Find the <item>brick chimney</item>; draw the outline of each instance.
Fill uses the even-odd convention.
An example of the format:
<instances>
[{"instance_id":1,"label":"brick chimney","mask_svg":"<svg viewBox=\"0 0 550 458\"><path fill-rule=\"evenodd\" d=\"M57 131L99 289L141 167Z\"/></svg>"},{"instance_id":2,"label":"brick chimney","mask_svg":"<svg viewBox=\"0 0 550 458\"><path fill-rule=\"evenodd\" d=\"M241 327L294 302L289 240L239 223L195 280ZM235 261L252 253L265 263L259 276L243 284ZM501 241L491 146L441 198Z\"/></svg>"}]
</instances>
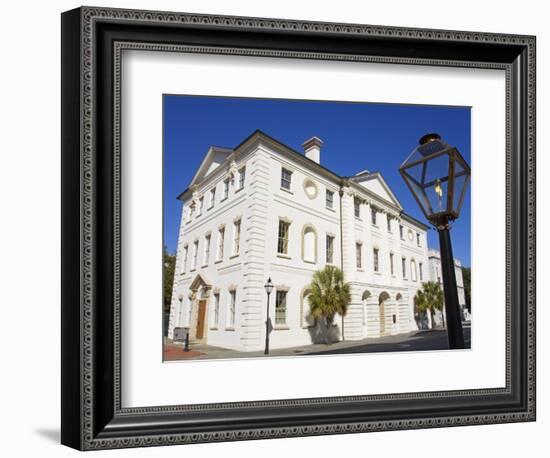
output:
<instances>
[{"instance_id":1,"label":"brick chimney","mask_svg":"<svg viewBox=\"0 0 550 458\"><path fill-rule=\"evenodd\" d=\"M314 136L304 142L302 145L306 157L310 159L319 164L320 162L320 153L323 142L322 140L315 136Z\"/></svg>"}]
</instances>

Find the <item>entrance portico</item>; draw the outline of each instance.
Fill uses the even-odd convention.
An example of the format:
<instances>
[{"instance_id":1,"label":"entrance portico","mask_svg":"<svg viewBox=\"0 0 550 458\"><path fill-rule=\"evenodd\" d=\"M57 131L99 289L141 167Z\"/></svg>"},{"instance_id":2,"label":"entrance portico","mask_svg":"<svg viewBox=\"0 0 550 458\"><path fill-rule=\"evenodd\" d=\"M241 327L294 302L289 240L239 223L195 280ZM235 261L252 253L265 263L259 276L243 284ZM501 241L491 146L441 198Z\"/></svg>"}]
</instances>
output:
<instances>
[{"instance_id":1,"label":"entrance portico","mask_svg":"<svg viewBox=\"0 0 550 458\"><path fill-rule=\"evenodd\" d=\"M196 276L190 286L191 312L189 326L190 340L202 343L207 343L208 323L208 308L212 286L200 272Z\"/></svg>"}]
</instances>

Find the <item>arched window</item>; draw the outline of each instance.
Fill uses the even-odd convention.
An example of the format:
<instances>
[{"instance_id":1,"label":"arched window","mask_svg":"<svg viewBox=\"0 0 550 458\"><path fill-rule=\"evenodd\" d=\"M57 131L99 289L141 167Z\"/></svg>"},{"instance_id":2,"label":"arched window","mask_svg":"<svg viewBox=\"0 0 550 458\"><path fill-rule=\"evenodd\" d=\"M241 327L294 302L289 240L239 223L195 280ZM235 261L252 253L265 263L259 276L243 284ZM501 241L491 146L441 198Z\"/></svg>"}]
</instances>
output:
<instances>
[{"instance_id":1,"label":"arched window","mask_svg":"<svg viewBox=\"0 0 550 458\"><path fill-rule=\"evenodd\" d=\"M386 309L385 305L386 301L390 299L390 295L384 290L378 297L379 309L379 317L380 335L386 335L386 324L387 320L386 313Z\"/></svg>"},{"instance_id":2,"label":"arched window","mask_svg":"<svg viewBox=\"0 0 550 458\"><path fill-rule=\"evenodd\" d=\"M399 292L396 296L396 301L398 302L402 300L402 294L400 293Z\"/></svg>"},{"instance_id":3,"label":"arched window","mask_svg":"<svg viewBox=\"0 0 550 458\"><path fill-rule=\"evenodd\" d=\"M385 291L383 291L379 296L378 300L379 304L382 304L389 299L390 299L390 295Z\"/></svg>"},{"instance_id":4,"label":"arched window","mask_svg":"<svg viewBox=\"0 0 550 458\"><path fill-rule=\"evenodd\" d=\"M411 280L416 282L417 280L417 275L416 262L413 258L410 263L411 275Z\"/></svg>"},{"instance_id":5,"label":"arched window","mask_svg":"<svg viewBox=\"0 0 550 458\"><path fill-rule=\"evenodd\" d=\"M303 261L313 263L317 263L317 235L314 228L311 226L305 226L302 233L302 257Z\"/></svg>"}]
</instances>

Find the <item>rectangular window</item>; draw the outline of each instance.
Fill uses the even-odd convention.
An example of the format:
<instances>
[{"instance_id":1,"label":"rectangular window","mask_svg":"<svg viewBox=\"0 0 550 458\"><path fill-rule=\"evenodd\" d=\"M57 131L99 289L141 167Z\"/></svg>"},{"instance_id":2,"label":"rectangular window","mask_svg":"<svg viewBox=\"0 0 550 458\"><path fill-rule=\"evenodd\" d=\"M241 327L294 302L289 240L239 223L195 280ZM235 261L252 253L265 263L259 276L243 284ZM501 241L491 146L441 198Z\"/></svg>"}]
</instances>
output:
<instances>
[{"instance_id":1,"label":"rectangular window","mask_svg":"<svg viewBox=\"0 0 550 458\"><path fill-rule=\"evenodd\" d=\"M213 208L215 204L215 200L216 188L214 188L210 190L210 197L209 208Z\"/></svg>"},{"instance_id":2,"label":"rectangular window","mask_svg":"<svg viewBox=\"0 0 550 458\"><path fill-rule=\"evenodd\" d=\"M206 238L205 239L204 254L203 265L205 265L205 266L209 264L210 253L211 237L212 236L208 235L204 237Z\"/></svg>"},{"instance_id":3,"label":"rectangular window","mask_svg":"<svg viewBox=\"0 0 550 458\"><path fill-rule=\"evenodd\" d=\"M423 281L423 264L421 263L419 263L419 277L420 281Z\"/></svg>"},{"instance_id":4,"label":"rectangular window","mask_svg":"<svg viewBox=\"0 0 550 458\"><path fill-rule=\"evenodd\" d=\"M287 306L286 308L287 291L276 291L275 318L275 325L286 325L286 318Z\"/></svg>"},{"instance_id":5,"label":"rectangular window","mask_svg":"<svg viewBox=\"0 0 550 458\"><path fill-rule=\"evenodd\" d=\"M198 210L197 212L197 216L201 215L202 213L204 202L204 197L200 197L199 202Z\"/></svg>"},{"instance_id":6,"label":"rectangular window","mask_svg":"<svg viewBox=\"0 0 550 458\"><path fill-rule=\"evenodd\" d=\"M356 265L357 269L362 269L362 244L360 243L356 243Z\"/></svg>"},{"instance_id":7,"label":"rectangular window","mask_svg":"<svg viewBox=\"0 0 550 458\"><path fill-rule=\"evenodd\" d=\"M231 290L230 293L229 314L229 319L228 323L229 327L233 327L235 326L236 306L236 290Z\"/></svg>"},{"instance_id":8,"label":"rectangular window","mask_svg":"<svg viewBox=\"0 0 550 458\"><path fill-rule=\"evenodd\" d=\"M416 266L416 262L413 260L411 260L410 267L410 276L412 281L416 282L417 280Z\"/></svg>"},{"instance_id":9,"label":"rectangular window","mask_svg":"<svg viewBox=\"0 0 550 458\"><path fill-rule=\"evenodd\" d=\"M217 327L219 323L219 307L220 297L219 293L215 293L214 296L214 311L213 326Z\"/></svg>"},{"instance_id":10,"label":"rectangular window","mask_svg":"<svg viewBox=\"0 0 550 458\"><path fill-rule=\"evenodd\" d=\"M223 259L224 253L224 245L225 231L225 227L221 227L218 232L217 256L216 257L218 261Z\"/></svg>"},{"instance_id":11,"label":"rectangular window","mask_svg":"<svg viewBox=\"0 0 550 458\"><path fill-rule=\"evenodd\" d=\"M291 184L292 172L284 168L282 168L281 177L281 188L288 190L292 189L291 188Z\"/></svg>"},{"instance_id":12,"label":"rectangular window","mask_svg":"<svg viewBox=\"0 0 550 458\"><path fill-rule=\"evenodd\" d=\"M358 199L356 198L354 198L354 214L356 218L360 218L361 215L360 210L360 203Z\"/></svg>"},{"instance_id":13,"label":"rectangular window","mask_svg":"<svg viewBox=\"0 0 550 458\"><path fill-rule=\"evenodd\" d=\"M377 224L377 210L373 207L371 207L371 219L372 225L376 226Z\"/></svg>"},{"instance_id":14,"label":"rectangular window","mask_svg":"<svg viewBox=\"0 0 550 458\"><path fill-rule=\"evenodd\" d=\"M278 236L277 253L282 254L288 254L289 229L290 223L281 220L279 221Z\"/></svg>"},{"instance_id":15,"label":"rectangular window","mask_svg":"<svg viewBox=\"0 0 550 458\"><path fill-rule=\"evenodd\" d=\"M402 260L402 277L405 278L406 278L406 258L403 257Z\"/></svg>"},{"instance_id":16,"label":"rectangular window","mask_svg":"<svg viewBox=\"0 0 550 458\"><path fill-rule=\"evenodd\" d=\"M242 167L239 171L239 188L237 189L243 189L245 184L246 168L247 167Z\"/></svg>"},{"instance_id":17,"label":"rectangular window","mask_svg":"<svg viewBox=\"0 0 550 458\"><path fill-rule=\"evenodd\" d=\"M192 301L193 300L189 299L187 301L187 326L189 327L191 326L192 316Z\"/></svg>"},{"instance_id":18,"label":"rectangular window","mask_svg":"<svg viewBox=\"0 0 550 458\"><path fill-rule=\"evenodd\" d=\"M375 248L373 250L373 264L374 270L375 272L379 272L379 249Z\"/></svg>"},{"instance_id":19,"label":"rectangular window","mask_svg":"<svg viewBox=\"0 0 550 458\"><path fill-rule=\"evenodd\" d=\"M403 241L404 238L404 229L403 225L399 225L399 229L400 237Z\"/></svg>"},{"instance_id":20,"label":"rectangular window","mask_svg":"<svg viewBox=\"0 0 550 458\"><path fill-rule=\"evenodd\" d=\"M185 245L183 250L183 259L181 271L183 273L187 270L188 254L188 245Z\"/></svg>"},{"instance_id":21,"label":"rectangular window","mask_svg":"<svg viewBox=\"0 0 550 458\"><path fill-rule=\"evenodd\" d=\"M334 261L334 239L336 239L332 236L328 235L326 237L326 263L332 264Z\"/></svg>"},{"instance_id":22,"label":"rectangular window","mask_svg":"<svg viewBox=\"0 0 550 458\"><path fill-rule=\"evenodd\" d=\"M392 253L390 253L390 271L391 275L394 275L394 254Z\"/></svg>"},{"instance_id":23,"label":"rectangular window","mask_svg":"<svg viewBox=\"0 0 550 458\"><path fill-rule=\"evenodd\" d=\"M223 199L227 199L229 194L230 180L229 178L228 178L224 180L223 185Z\"/></svg>"},{"instance_id":24,"label":"rectangular window","mask_svg":"<svg viewBox=\"0 0 550 458\"><path fill-rule=\"evenodd\" d=\"M330 209L333 209L334 205L334 192L330 191L331 190L326 190L326 207Z\"/></svg>"},{"instance_id":25,"label":"rectangular window","mask_svg":"<svg viewBox=\"0 0 550 458\"><path fill-rule=\"evenodd\" d=\"M387 218L387 230L390 234L392 232L391 221L392 218L388 215Z\"/></svg>"},{"instance_id":26,"label":"rectangular window","mask_svg":"<svg viewBox=\"0 0 550 458\"><path fill-rule=\"evenodd\" d=\"M197 265L198 249L199 242L200 241L196 240L193 245L193 253L192 266L192 270L196 269Z\"/></svg>"},{"instance_id":27,"label":"rectangular window","mask_svg":"<svg viewBox=\"0 0 550 458\"><path fill-rule=\"evenodd\" d=\"M417 242L417 246L419 246L420 248L421 244L421 237L419 233L417 233L416 236Z\"/></svg>"},{"instance_id":28,"label":"rectangular window","mask_svg":"<svg viewBox=\"0 0 550 458\"><path fill-rule=\"evenodd\" d=\"M240 239L241 225L241 221L240 219L236 221L235 221L233 225L233 255L237 255L239 254L240 246Z\"/></svg>"},{"instance_id":29,"label":"rectangular window","mask_svg":"<svg viewBox=\"0 0 550 458\"><path fill-rule=\"evenodd\" d=\"M188 221L191 222L193 220L195 212L195 204L191 204L189 211L189 217Z\"/></svg>"}]
</instances>

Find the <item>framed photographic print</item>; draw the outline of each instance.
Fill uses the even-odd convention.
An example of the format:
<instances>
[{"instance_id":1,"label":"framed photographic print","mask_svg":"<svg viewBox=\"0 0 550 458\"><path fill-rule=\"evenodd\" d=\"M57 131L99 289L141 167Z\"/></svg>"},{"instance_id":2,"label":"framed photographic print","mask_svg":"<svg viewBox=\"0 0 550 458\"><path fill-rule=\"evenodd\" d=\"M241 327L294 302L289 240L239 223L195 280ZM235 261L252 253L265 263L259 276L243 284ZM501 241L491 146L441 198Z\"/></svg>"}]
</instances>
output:
<instances>
[{"instance_id":1,"label":"framed photographic print","mask_svg":"<svg viewBox=\"0 0 550 458\"><path fill-rule=\"evenodd\" d=\"M83 7L62 14L62 444L83 450L527 421L535 420L535 37L527 36Z\"/></svg>"}]
</instances>

